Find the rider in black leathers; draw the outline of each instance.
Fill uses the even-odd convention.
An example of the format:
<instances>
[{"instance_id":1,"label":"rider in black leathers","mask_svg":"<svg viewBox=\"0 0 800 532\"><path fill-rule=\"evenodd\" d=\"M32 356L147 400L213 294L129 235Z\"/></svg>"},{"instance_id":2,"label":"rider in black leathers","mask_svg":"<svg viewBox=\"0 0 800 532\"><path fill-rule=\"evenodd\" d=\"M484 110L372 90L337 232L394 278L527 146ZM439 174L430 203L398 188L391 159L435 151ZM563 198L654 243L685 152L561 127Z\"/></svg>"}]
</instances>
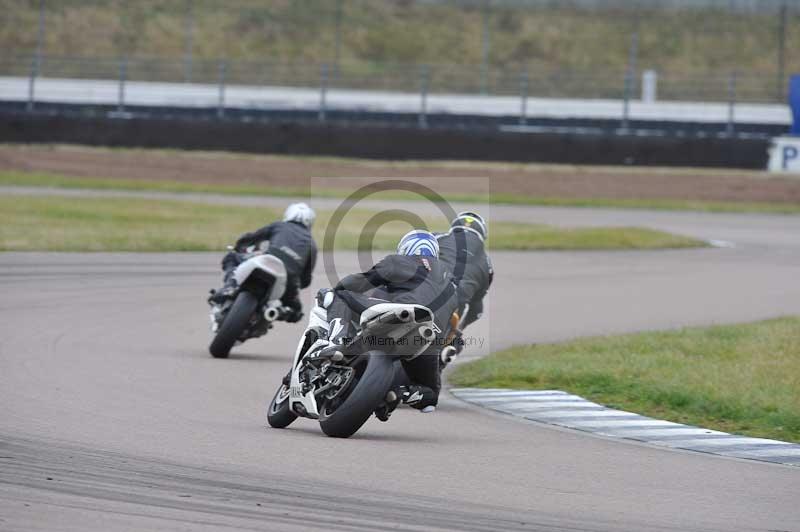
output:
<instances>
[{"instance_id":1,"label":"rider in black leathers","mask_svg":"<svg viewBox=\"0 0 800 532\"><path fill-rule=\"evenodd\" d=\"M403 366L413 385L400 387L390 392L386 402L375 414L384 422L401 401L424 412L432 411L437 403L441 383L438 368L438 353L451 316L457 305L455 290L449 270L437 259L438 251L435 237L427 231L412 231L401 240L397 254L387 256L366 272L353 274L342 279L334 289L336 296L328 307L328 320L331 325L330 342L342 344L353 338L355 331L352 324L366 308L386 300L398 303L420 304L427 307L434 313L434 322L440 331L437 335L437 339L428 351L409 361L403 361ZM317 299L324 299L324 294Z\"/></svg>"},{"instance_id":2,"label":"rider in black leathers","mask_svg":"<svg viewBox=\"0 0 800 532\"><path fill-rule=\"evenodd\" d=\"M224 274L225 286L220 290L214 292L210 299L216 302L234 292L236 282L232 274L236 267L244 261L244 249L250 246L258 248L266 241L270 242L265 252L280 259L286 268L287 278L285 291L281 299L282 304L291 309L285 320L291 322L299 321L303 316L301 303L299 297L299 290L310 285L317 255L317 248L310 231L315 217L314 211L304 203L297 203L289 206L286 210L283 221L277 221L255 231L244 234L237 241L233 250L222 259L222 267Z\"/></svg>"},{"instance_id":3,"label":"rider in black leathers","mask_svg":"<svg viewBox=\"0 0 800 532\"><path fill-rule=\"evenodd\" d=\"M487 224L481 216L473 212L461 212L451 223L451 230L447 233L437 235L440 252L440 261L444 263L453 276L457 286L459 315L461 316L461 330L481 317L483 312L483 301L493 280L493 267L485 248L485 241L488 235Z\"/></svg>"}]
</instances>

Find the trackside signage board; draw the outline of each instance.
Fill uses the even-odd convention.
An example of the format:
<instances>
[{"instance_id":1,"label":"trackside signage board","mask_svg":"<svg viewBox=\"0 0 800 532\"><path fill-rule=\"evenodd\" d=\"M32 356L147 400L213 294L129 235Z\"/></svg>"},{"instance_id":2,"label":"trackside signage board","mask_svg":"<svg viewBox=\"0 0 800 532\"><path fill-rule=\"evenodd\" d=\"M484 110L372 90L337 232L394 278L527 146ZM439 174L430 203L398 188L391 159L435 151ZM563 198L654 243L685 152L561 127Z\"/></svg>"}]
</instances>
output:
<instances>
[{"instance_id":1,"label":"trackside signage board","mask_svg":"<svg viewBox=\"0 0 800 532\"><path fill-rule=\"evenodd\" d=\"M774 139L770 148L768 168L770 172L788 172L800 174L800 75L793 75L790 80L789 87L789 103L793 117L793 125L791 131L791 136L779 137Z\"/></svg>"},{"instance_id":2,"label":"trackside signage board","mask_svg":"<svg viewBox=\"0 0 800 532\"><path fill-rule=\"evenodd\" d=\"M800 137L790 137L780 137L773 139L770 149L769 162L768 170L772 172L788 172L800 174Z\"/></svg>"}]
</instances>

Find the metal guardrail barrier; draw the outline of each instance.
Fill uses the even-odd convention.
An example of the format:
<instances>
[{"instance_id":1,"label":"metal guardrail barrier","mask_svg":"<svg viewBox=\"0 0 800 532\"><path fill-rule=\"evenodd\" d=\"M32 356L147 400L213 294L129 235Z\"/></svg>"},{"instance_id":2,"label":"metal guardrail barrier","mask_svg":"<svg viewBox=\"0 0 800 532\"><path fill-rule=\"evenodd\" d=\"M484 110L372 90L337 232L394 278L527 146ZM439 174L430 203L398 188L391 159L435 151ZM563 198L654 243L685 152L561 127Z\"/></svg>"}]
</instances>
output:
<instances>
[{"instance_id":1,"label":"metal guardrail barrier","mask_svg":"<svg viewBox=\"0 0 800 532\"><path fill-rule=\"evenodd\" d=\"M546 115L552 115L558 107L562 116L592 116L618 119L622 130L628 130L632 119L641 118L642 104L656 110L648 114L652 119L682 119L677 116L664 116L675 111L657 111L658 105L666 103L683 112L675 102L685 101L686 114L683 120L727 122L726 132L733 135L737 121L758 122L760 117L740 119L736 110L763 100L751 87L759 80L733 72L726 75L712 75L702 78L680 78L648 70L640 75L630 70L597 74L522 70L493 72L490 95L482 95L469 70L446 65L375 65L372 72L364 74L362 70L335 69L329 64L293 64L258 62L211 61L195 62L193 83L183 81L180 61L129 58L11 57L0 60L0 92L15 101L23 100L23 86L27 87L27 108L34 111L37 101L93 104L116 104L118 113L124 113L128 103L169 106L181 105L214 107L219 118L225 117L226 108L272 110L311 107L317 110L318 120L325 121L331 108L416 113L418 126L427 127L432 100L438 112L518 115L518 126L525 126L531 117L542 116L543 102L551 102L553 110L544 109ZM708 118L710 101L726 107L724 112L715 111L713 119ZM347 105L341 102L341 94L347 95ZM763 118L764 123L775 123L774 119ZM116 99L109 94L113 85Z\"/></svg>"},{"instance_id":2,"label":"metal guardrail barrier","mask_svg":"<svg viewBox=\"0 0 800 532\"><path fill-rule=\"evenodd\" d=\"M219 82L221 69L225 70L227 84L258 86L318 88L324 84L330 88L395 92L418 92L424 77L430 93L484 94L475 68L456 65L428 64L378 64L336 68L330 63L289 63L221 60L194 61L191 80L185 79L182 61L176 59L45 56L0 56L0 77L18 77L108 80L118 80L123 63L127 81L215 84ZM736 101L740 103L784 103L773 98L774 88L764 83L764 76L758 73L730 71L691 76L648 69L643 72L627 69L616 71L578 71L523 68L519 69L495 69L490 72L486 94L496 96L515 96L520 94L522 85L529 97L599 99L641 99L642 88L648 76L655 76L657 100L729 102L731 79L736 79Z\"/></svg>"},{"instance_id":3,"label":"metal guardrail barrier","mask_svg":"<svg viewBox=\"0 0 800 532\"><path fill-rule=\"evenodd\" d=\"M305 0L301 3L264 0L139 0L120 4L97 0L6 0L0 43L5 51L0 60L0 81L19 93L19 79L27 80L25 101L32 112L45 95L50 103L88 103L92 99L79 94L108 93L108 83L115 83L117 113L131 106L154 105L153 93L164 88L164 106L186 103L214 108L221 119L229 109L282 110L276 102L294 90L303 110L309 107L308 91L315 92L313 108L320 122L341 109L341 94L351 90L349 111L360 109L357 99L362 95L375 110L376 93L397 105L378 109L396 117L398 112L415 113L419 128L429 126L428 114L456 109L463 114L491 106L498 113L518 116L517 126L524 128L532 117L548 116L543 99L553 99L553 106L583 105L585 101L608 100L623 132L641 116L642 104L685 102L691 121L703 103L713 102L715 122L726 122L728 135L756 112L751 104L785 104L787 74L799 68L800 0L385 0ZM54 79L65 100L52 97ZM252 96L261 88L270 91L268 97ZM774 109L765 123L776 124ZM441 104L449 94L452 106ZM107 95L95 103L109 104Z\"/></svg>"}]
</instances>

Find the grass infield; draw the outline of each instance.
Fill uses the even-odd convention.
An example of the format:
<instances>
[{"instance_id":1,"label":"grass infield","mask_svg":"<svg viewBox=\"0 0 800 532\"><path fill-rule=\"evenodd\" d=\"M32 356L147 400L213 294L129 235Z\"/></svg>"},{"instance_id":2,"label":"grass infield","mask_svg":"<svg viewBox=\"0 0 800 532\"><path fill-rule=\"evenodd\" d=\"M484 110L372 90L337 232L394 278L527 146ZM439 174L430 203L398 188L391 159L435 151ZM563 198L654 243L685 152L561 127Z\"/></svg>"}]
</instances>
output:
<instances>
[{"instance_id":1,"label":"grass infield","mask_svg":"<svg viewBox=\"0 0 800 532\"><path fill-rule=\"evenodd\" d=\"M53 196L0 196L0 251L221 251L245 231L251 231L281 217L281 212L264 208L219 206L179 201L115 198L68 198ZM558 228L550 226L513 223L494 223L489 244L491 248L501 250L583 250L587 249L620 250L677 248L705 246L703 242L686 237L643 228L617 227L593 228ZM390 250L410 227L402 221L364 229L376 213L362 210L349 213L337 228L334 249ZM331 212L319 212L314 232L320 247ZM431 230L444 230L448 225L443 220L438 223L428 220Z\"/></svg>"},{"instance_id":2,"label":"grass infield","mask_svg":"<svg viewBox=\"0 0 800 532\"><path fill-rule=\"evenodd\" d=\"M609 406L667 420L753 436L800 442L800 317L789 317L746 324L718 326L580 339L564 343L515 347L457 367L449 379L451 384L459 386L531 389L561 389Z\"/></svg>"},{"instance_id":3,"label":"grass infield","mask_svg":"<svg viewBox=\"0 0 800 532\"><path fill-rule=\"evenodd\" d=\"M234 195L293 197L308 197L309 187L269 187L250 185L201 184L173 181L130 180L95 177L75 177L66 175L12 171L0 171L0 186L33 186L80 189L177 192L182 193L210 193ZM492 194L488 199L490 204L503 204L566 207L611 208L707 212L786 214L800 214L800 204L791 203L743 202L645 198L637 199L615 198L589 198L537 197L507 194ZM315 187L313 191L315 197L345 198L352 191L332 188L326 189ZM419 196L398 191L376 194L372 199L387 199L420 200ZM448 201L484 203L488 200L486 196L464 195L449 195Z\"/></svg>"}]
</instances>

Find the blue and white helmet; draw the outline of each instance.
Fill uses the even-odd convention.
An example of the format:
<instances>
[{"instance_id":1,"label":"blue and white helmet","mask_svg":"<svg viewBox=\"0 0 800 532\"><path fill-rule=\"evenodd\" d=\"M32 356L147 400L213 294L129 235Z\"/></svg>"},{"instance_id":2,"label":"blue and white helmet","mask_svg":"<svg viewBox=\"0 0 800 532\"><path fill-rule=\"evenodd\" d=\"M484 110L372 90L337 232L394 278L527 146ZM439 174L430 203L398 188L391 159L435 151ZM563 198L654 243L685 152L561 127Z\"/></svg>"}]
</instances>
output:
<instances>
[{"instance_id":1,"label":"blue and white helmet","mask_svg":"<svg viewBox=\"0 0 800 532\"><path fill-rule=\"evenodd\" d=\"M296 222L310 229L314 222L316 217L316 215L313 209L305 203L295 203L288 206L285 211L283 219L284 222Z\"/></svg>"},{"instance_id":2,"label":"blue and white helmet","mask_svg":"<svg viewBox=\"0 0 800 532\"><path fill-rule=\"evenodd\" d=\"M437 239L431 232L424 230L412 230L402 237L397 247L397 254L408 256L428 256L438 258L439 252L439 247Z\"/></svg>"}]
</instances>

